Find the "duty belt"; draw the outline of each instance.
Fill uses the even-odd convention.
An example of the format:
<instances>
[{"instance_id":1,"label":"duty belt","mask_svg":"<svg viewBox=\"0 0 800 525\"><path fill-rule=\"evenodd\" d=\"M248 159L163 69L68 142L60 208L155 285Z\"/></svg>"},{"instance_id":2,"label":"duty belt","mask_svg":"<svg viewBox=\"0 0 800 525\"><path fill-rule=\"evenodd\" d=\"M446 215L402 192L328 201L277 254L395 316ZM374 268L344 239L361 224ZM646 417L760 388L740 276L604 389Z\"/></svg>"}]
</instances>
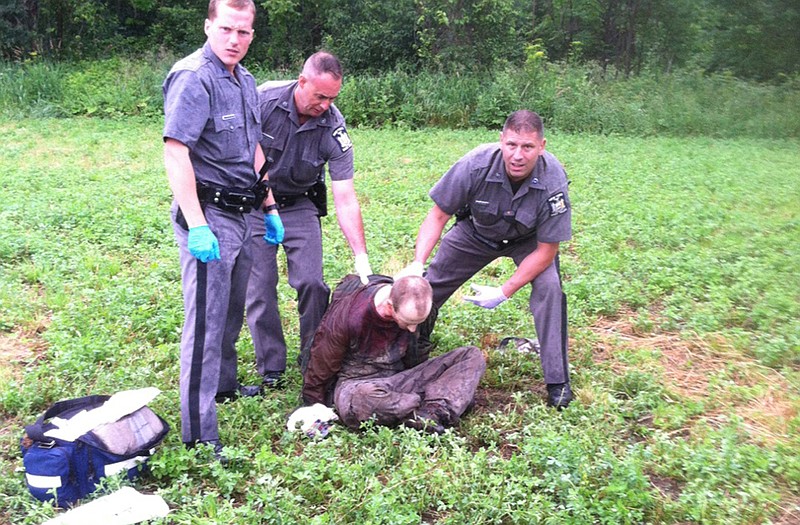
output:
<instances>
[{"instance_id":1,"label":"duty belt","mask_svg":"<svg viewBox=\"0 0 800 525\"><path fill-rule=\"evenodd\" d=\"M536 237L536 229L519 237L511 239L494 240L481 235L476 229L472 221L470 220L460 221L461 222L465 222L470 232L474 238L486 246L496 251L503 251L508 248L529 240Z\"/></svg>"},{"instance_id":2,"label":"duty belt","mask_svg":"<svg viewBox=\"0 0 800 525\"><path fill-rule=\"evenodd\" d=\"M291 195L283 195L275 194L275 200L279 207L279 208L283 208L292 206L301 198L308 196L308 192L304 192L306 193Z\"/></svg>"},{"instance_id":3,"label":"duty belt","mask_svg":"<svg viewBox=\"0 0 800 525\"><path fill-rule=\"evenodd\" d=\"M287 195L273 192L277 204L281 209L292 206L301 198L308 198L315 206L318 210L319 216L323 217L327 215L327 190L324 181L318 181L306 191L300 194Z\"/></svg>"},{"instance_id":4,"label":"duty belt","mask_svg":"<svg viewBox=\"0 0 800 525\"><path fill-rule=\"evenodd\" d=\"M223 187L197 182L197 190L198 200L203 204L209 204L219 208L225 211L236 213L249 213L252 209L260 207L269 192L269 187L266 182L262 181L249 188Z\"/></svg>"}]
</instances>

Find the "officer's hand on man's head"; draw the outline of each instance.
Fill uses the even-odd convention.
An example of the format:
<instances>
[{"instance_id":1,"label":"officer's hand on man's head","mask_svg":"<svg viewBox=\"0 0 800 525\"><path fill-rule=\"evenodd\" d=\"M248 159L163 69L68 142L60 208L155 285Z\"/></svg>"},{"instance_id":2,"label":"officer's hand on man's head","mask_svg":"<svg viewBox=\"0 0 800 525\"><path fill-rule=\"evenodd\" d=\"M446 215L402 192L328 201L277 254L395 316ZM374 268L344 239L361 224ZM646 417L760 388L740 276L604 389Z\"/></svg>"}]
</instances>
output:
<instances>
[{"instance_id":1,"label":"officer's hand on man's head","mask_svg":"<svg viewBox=\"0 0 800 525\"><path fill-rule=\"evenodd\" d=\"M403 277L410 276L415 276L422 277L424 272L423 264L418 261L413 261L394 276L394 280L396 281Z\"/></svg>"},{"instance_id":2,"label":"officer's hand on man's head","mask_svg":"<svg viewBox=\"0 0 800 525\"><path fill-rule=\"evenodd\" d=\"M285 231L281 218L278 214L266 213L264 218L266 233L263 238L268 244L277 245L283 242Z\"/></svg>"},{"instance_id":3,"label":"officer's hand on man's head","mask_svg":"<svg viewBox=\"0 0 800 525\"><path fill-rule=\"evenodd\" d=\"M361 283L365 285L369 283L368 277L373 274L369 261L367 253L363 253L355 256L355 272L360 276Z\"/></svg>"},{"instance_id":4,"label":"officer's hand on man's head","mask_svg":"<svg viewBox=\"0 0 800 525\"><path fill-rule=\"evenodd\" d=\"M204 263L214 260L220 260L220 251L218 239L211 230L208 225L204 225L194 227L189 230L187 246L191 254L200 261Z\"/></svg>"},{"instance_id":5,"label":"officer's hand on man's head","mask_svg":"<svg viewBox=\"0 0 800 525\"><path fill-rule=\"evenodd\" d=\"M465 296L464 299L484 308L492 309L499 305L508 299L505 295L500 287L496 287L472 284L471 287L477 294L473 296Z\"/></svg>"}]
</instances>

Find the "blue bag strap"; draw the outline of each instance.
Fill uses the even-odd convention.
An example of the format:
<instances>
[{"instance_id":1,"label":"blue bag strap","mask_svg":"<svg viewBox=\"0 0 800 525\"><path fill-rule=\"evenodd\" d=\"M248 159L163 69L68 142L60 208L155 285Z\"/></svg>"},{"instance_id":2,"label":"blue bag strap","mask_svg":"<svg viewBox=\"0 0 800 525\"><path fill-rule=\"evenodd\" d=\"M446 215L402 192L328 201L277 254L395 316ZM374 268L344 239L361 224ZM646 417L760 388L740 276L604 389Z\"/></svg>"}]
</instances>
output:
<instances>
[{"instance_id":1,"label":"blue bag strap","mask_svg":"<svg viewBox=\"0 0 800 525\"><path fill-rule=\"evenodd\" d=\"M41 442L50 441L44 434L45 421L69 411L77 411L84 408L93 408L99 406L111 397L107 395L91 395L83 397L65 400L57 402L47 409L43 415L39 417L35 423L25 427L25 431L32 440Z\"/></svg>"}]
</instances>

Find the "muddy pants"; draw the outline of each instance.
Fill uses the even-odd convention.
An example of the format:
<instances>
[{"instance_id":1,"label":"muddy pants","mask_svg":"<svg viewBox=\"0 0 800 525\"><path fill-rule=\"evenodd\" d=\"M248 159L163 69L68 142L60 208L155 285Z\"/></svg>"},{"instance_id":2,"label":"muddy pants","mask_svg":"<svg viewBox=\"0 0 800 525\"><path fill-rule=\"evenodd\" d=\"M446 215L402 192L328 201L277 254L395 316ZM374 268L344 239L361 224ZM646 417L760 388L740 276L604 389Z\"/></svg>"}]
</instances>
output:
<instances>
[{"instance_id":1,"label":"muddy pants","mask_svg":"<svg viewBox=\"0 0 800 525\"><path fill-rule=\"evenodd\" d=\"M477 387L486 367L485 359L477 347L468 346L459 348L389 377L383 378L339 380L334 393L335 406L343 423L357 429L360 423L374 417L377 423L383 425L394 425L411 416L412 412L428 401L443 401L449 411L451 421L457 421L473 400Z\"/></svg>"},{"instance_id":2,"label":"muddy pants","mask_svg":"<svg viewBox=\"0 0 800 525\"><path fill-rule=\"evenodd\" d=\"M537 244L535 239L497 251L474 238L465 220L456 224L443 238L438 250L425 275L433 290L434 311L442 306L457 289L480 270L499 257L510 257L517 266L535 249ZM540 353L545 383L549 384L569 382L568 364L567 313L566 297L562 290L557 256L555 261L531 282L531 292L529 303L541 349ZM428 344L432 323L428 323L420 332L421 344ZM476 308L469 304L462 308Z\"/></svg>"},{"instance_id":3,"label":"muddy pants","mask_svg":"<svg viewBox=\"0 0 800 525\"><path fill-rule=\"evenodd\" d=\"M181 341L180 387L182 440L186 443L219 439L215 398L218 392L235 390L238 385L236 344L243 323L244 303L251 262L251 238L242 214L224 212L210 206L204 211L208 225L219 241L221 259L203 263L192 256L187 247L188 231L175 223L176 206L172 206L173 229L180 252L185 317Z\"/></svg>"},{"instance_id":4,"label":"muddy pants","mask_svg":"<svg viewBox=\"0 0 800 525\"><path fill-rule=\"evenodd\" d=\"M285 230L285 236L282 245L287 257L288 273L288 284L297 291L297 305L300 321L301 348L307 347L317 328L328 305L330 290L323 279L322 245L321 228L316 206L307 197L300 197L295 204L281 209L280 214ZM278 280L277 256L278 246L266 244L262 238L265 232L263 213L257 211L249 214L247 218L253 240L253 264L246 300L247 322L253 339L257 369L262 376L269 372L283 372L286 367L287 351L278 306L277 286Z\"/></svg>"}]
</instances>

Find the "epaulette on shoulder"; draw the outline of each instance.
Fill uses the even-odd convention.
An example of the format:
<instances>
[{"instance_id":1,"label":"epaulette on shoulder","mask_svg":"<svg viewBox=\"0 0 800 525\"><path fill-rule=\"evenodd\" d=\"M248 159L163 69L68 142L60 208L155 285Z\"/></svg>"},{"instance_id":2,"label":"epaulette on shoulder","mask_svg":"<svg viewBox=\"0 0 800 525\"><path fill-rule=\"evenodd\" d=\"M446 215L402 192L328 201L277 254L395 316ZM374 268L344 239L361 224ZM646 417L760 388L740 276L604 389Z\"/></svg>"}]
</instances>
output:
<instances>
[{"instance_id":1,"label":"epaulette on shoulder","mask_svg":"<svg viewBox=\"0 0 800 525\"><path fill-rule=\"evenodd\" d=\"M172 68L172 72L183 71L196 71L209 61L204 55L201 49L185 57L174 64Z\"/></svg>"}]
</instances>

